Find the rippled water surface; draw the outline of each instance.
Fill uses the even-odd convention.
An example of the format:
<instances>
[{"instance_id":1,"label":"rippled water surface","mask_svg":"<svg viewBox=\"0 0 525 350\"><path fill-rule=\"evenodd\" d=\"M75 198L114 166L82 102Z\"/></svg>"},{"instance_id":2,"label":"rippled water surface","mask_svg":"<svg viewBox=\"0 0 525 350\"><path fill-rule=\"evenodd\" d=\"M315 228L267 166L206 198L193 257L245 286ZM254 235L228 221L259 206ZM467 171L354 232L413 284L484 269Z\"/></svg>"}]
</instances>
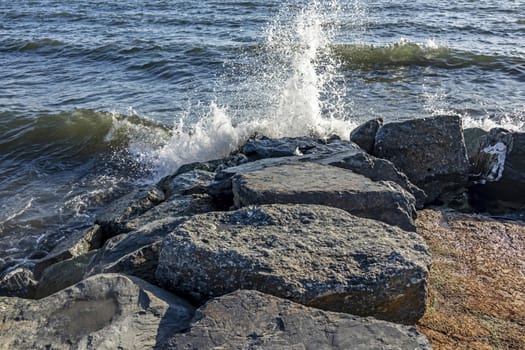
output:
<instances>
[{"instance_id":1,"label":"rippled water surface","mask_svg":"<svg viewBox=\"0 0 525 350\"><path fill-rule=\"evenodd\" d=\"M323 135L335 132L346 138L356 124L376 116L392 121L449 112L462 115L465 126L476 125L487 128L496 125L524 131L525 117L525 1L376 1L112 1L0 1L0 271L32 261L31 255L39 257L71 233L91 225L97 209L140 183L152 182L187 162L220 157L238 146L247 136L257 131L272 136Z\"/></svg>"}]
</instances>

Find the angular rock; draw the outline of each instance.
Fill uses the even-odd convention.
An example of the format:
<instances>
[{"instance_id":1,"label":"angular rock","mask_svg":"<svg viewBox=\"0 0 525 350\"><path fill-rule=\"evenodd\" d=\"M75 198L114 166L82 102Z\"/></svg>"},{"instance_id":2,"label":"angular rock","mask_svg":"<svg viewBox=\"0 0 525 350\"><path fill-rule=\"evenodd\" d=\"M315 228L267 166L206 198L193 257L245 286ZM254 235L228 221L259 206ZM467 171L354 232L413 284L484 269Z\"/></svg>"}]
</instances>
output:
<instances>
[{"instance_id":1,"label":"angular rock","mask_svg":"<svg viewBox=\"0 0 525 350\"><path fill-rule=\"evenodd\" d=\"M185 301L139 279L122 275L108 274L95 276L79 283L74 286L43 299L34 301L15 298L0 298L0 310L2 310L2 322L0 328L1 347L12 349L144 349L164 343L167 336L186 328L194 313L194 308Z\"/></svg>"},{"instance_id":2,"label":"angular rock","mask_svg":"<svg viewBox=\"0 0 525 350\"><path fill-rule=\"evenodd\" d=\"M423 240L416 234L376 221L357 217L339 209L316 205L265 205L260 207L245 208L234 212L216 212L194 216L178 227L163 240L156 277L159 283L169 289L200 302L241 289L252 289L321 309L374 317L400 323L413 324L423 315L425 308L426 288L430 255Z\"/></svg>"},{"instance_id":3,"label":"angular rock","mask_svg":"<svg viewBox=\"0 0 525 350\"><path fill-rule=\"evenodd\" d=\"M91 259L96 253L96 251L91 251L87 253L67 260L62 261L50 266L43 271L42 275L38 281L35 296L36 299L40 299L73 285L81 281L87 269L87 267Z\"/></svg>"},{"instance_id":4,"label":"angular rock","mask_svg":"<svg viewBox=\"0 0 525 350\"><path fill-rule=\"evenodd\" d=\"M301 155L305 152L316 147L318 143L312 138L307 137L272 139L265 137L254 140L249 140L243 147L243 153L251 159L255 160L265 158L284 157L288 156Z\"/></svg>"},{"instance_id":5,"label":"angular rock","mask_svg":"<svg viewBox=\"0 0 525 350\"><path fill-rule=\"evenodd\" d=\"M376 136L374 151L374 155L391 161L416 185L425 191L429 203L437 200L444 194L463 190L467 183L469 167L462 131L461 120L459 116L439 116L386 124L379 129Z\"/></svg>"},{"instance_id":6,"label":"angular rock","mask_svg":"<svg viewBox=\"0 0 525 350\"><path fill-rule=\"evenodd\" d=\"M416 209L422 209L426 200L426 196L425 192L411 182L406 175L398 170L393 163L387 160L378 158L362 152L349 151L347 152L340 152L317 158L303 159L307 161L312 161L320 164L333 166L349 170L366 177L374 181L388 181L395 182L405 190L413 195L416 201Z\"/></svg>"},{"instance_id":7,"label":"angular rock","mask_svg":"<svg viewBox=\"0 0 525 350\"><path fill-rule=\"evenodd\" d=\"M167 217L176 217L187 216L217 210L216 202L210 195L204 194L194 194L184 196L176 195L172 196L167 200L150 209L141 215L130 220L125 223L126 233L135 230L156 220Z\"/></svg>"},{"instance_id":8,"label":"angular rock","mask_svg":"<svg viewBox=\"0 0 525 350\"><path fill-rule=\"evenodd\" d=\"M379 350L384 349L398 350L411 349L431 350L431 346L426 338L413 327L400 325L370 318L362 318L346 314L322 311L254 291L238 291L210 301L198 310L190 328L187 332L177 334L168 340L165 349L327 349Z\"/></svg>"},{"instance_id":9,"label":"angular rock","mask_svg":"<svg viewBox=\"0 0 525 350\"><path fill-rule=\"evenodd\" d=\"M104 234L101 227L99 225L95 225L87 230L77 232L58 245L47 255L41 259L35 262L33 269L36 276L40 276L43 271L50 266L59 262L74 258L85 254L90 251L95 250L101 247L105 240Z\"/></svg>"},{"instance_id":10,"label":"angular rock","mask_svg":"<svg viewBox=\"0 0 525 350\"><path fill-rule=\"evenodd\" d=\"M0 296L16 297L25 298L33 298L36 290L37 282L32 271L23 267L19 267L5 273L0 279Z\"/></svg>"},{"instance_id":11,"label":"angular rock","mask_svg":"<svg viewBox=\"0 0 525 350\"><path fill-rule=\"evenodd\" d=\"M350 140L362 148L366 152L371 154L374 148L375 138L378 130L383 124L383 118L377 118L368 121L354 129L350 134Z\"/></svg>"},{"instance_id":12,"label":"angular rock","mask_svg":"<svg viewBox=\"0 0 525 350\"><path fill-rule=\"evenodd\" d=\"M130 230L126 225L127 222L139 216L160 203L165 200L165 196L161 189L155 186L148 186L150 187L139 188L132 192L120 198L112 203L109 208L105 208L103 212L96 217L96 222L101 228L105 235L105 238L110 238L121 233L129 232Z\"/></svg>"},{"instance_id":13,"label":"angular rock","mask_svg":"<svg viewBox=\"0 0 525 350\"><path fill-rule=\"evenodd\" d=\"M145 280L151 283L155 283L155 273L157 268L160 242L166 235L178 225L184 221L184 217L165 217L159 216L159 218L143 226L139 229L131 232L125 235L116 236L106 242L106 243L91 260L86 270L85 277L102 273L122 273L135 276Z\"/></svg>"},{"instance_id":14,"label":"angular rock","mask_svg":"<svg viewBox=\"0 0 525 350\"><path fill-rule=\"evenodd\" d=\"M181 195L202 194L206 193L206 189L214 179L216 174L213 172L195 169L179 174L166 177L159 182L158 186L164 191L166 198L169 198L174 195Z\"/></svg>"},{"instance_id":15,"label":"angular rock","mask_svg":"<svg viewBox=\"0 0 525 350\"><path fill-rule=\"evenodd\" d=\"M196 170L200 170L208 172L217 172L225 168L237 166L244 163L248 161L247 157L243 154L237 154L225 158L203 162L196 162L183 165L172 175L167 178L174 177L187 172Z\"/></svg>"},{"instance_id":16,"label":"angular rock","mask_svg":"<svg viewBox=\"0 0 525 350\"><path fill-rule=\"evenodd\" d=\"M481 210L488 210L493 213L500 214L516 210L525 211L525 133L513 132L503 129L493 129L486 135L480 138L478 153L473 157L475 180L479 185L472 187L470 192L473 198L474 206Z\"/></svg>"},{"instance_id":17,"label":"angular rock","mask_svg":"<svg viewBox=\"0 0 525 350\"><path fill-rule=\"evenodd\" d=\"M215 180L208 188L208 193L217 198L223 198L232 197L233 202L232 179L235 175L264 169L271 166L287 164L297 162L298 157L280 157L278 158L268 158L250 162L233 167L224 169L217 173Z\"/></svg>"},{"instance_id":18,"label":"angular rock","mask_svg":"<svg viewBox=\"0 0 525 350\"><path fill-rule=\"evenodd\" d=\"M237 208L250 205L279 203L310 204L320 204L343 209L355 215L378 220L400 227L406 230L415 231L413 220L416 214L414 197L393 182L374 182L363 176L344 169L305 162L271 167L262 170L236 175L232 180L234 203Z\"/></svg>"},{"instance_id":19,"label":"angular rock","mask_svg":"<svg viewBox=\"0 0 525 350\"><path fill-rule=\"evenodd\" d=\"M305 154L334 153L339 151L356 150L360 148L351 142L340 140L337 136L326 140L315 139L310 137L300 137L273 139L265 137L257 139L248 141L243 147L243 153L252 160L293 156L299 156Z\"/></svg>"},{"instance_id":20,"label":"angular rock","mask_svg":"<svg viewBox=\"0 0 525 350\"><path fill-rule=\"evenodd\" d=\"M232 186L231 179L236 175L261 170L273 166L281 165L300 162L312 162L326 165L330 165L349 170L369 178L374 181L392 181L396 183L413 195L416 200L416 208L422 209L426 200L426 195L422 190L410 182L406 175L400 172L392 162L369 155L357 148L349 148L346 150L341 150L337 149L332 152L330 152L287 157L261 159L234 167L224 169L216 174L215 181L208 187L208 192L218 197L226 197L232 195Z\"/></svg>"}]
</instances>

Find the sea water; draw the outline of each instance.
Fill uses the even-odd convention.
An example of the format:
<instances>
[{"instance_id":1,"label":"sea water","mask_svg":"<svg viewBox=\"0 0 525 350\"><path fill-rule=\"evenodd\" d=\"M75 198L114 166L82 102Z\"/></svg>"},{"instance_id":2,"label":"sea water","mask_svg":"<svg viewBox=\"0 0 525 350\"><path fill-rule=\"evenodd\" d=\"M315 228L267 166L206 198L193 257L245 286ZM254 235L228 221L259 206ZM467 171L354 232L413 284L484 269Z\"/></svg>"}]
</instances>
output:
<instances>
[{"instance_id":1,"label":"sea water","mask_svg":"<svg viewBox=\"0 0 525 350\"><path fill-rule=\"evenodd\" d=\"M463 117L464 126L503 127L524 131L525 126L525 0L507 1L370 1L184 1L39 0L31 1L0 1L0 272L33 262L75 232L89 227L100 209L139 184L153 183L185 163L222 157L235 149L253 133L275 137L310 135L321 137L337 134L344 138L359 123L378 116L389 122L452 112Z\"/></svg>"}]
</instances>

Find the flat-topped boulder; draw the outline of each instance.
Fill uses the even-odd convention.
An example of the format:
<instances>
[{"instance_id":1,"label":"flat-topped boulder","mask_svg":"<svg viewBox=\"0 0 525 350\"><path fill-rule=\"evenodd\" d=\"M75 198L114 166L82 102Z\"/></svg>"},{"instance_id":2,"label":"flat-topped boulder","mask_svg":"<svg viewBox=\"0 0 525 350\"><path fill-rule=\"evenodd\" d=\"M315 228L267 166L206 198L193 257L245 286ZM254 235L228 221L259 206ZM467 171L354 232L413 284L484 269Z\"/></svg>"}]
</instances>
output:
<instances>
[{"instance_id":1,"label":"flat-topped boulder","mask_svg":"<svg viewBox=\"0 0 525 350\"><path fill-rule=\"evenodd\" d=\"M339 208L355 215L374 219L398 226L406 230L415 230L413 219L415 215L415 200L413 196L394 182L375 182L351 171L335 167L306 162L277 165L256 171L243 173L234 176L232 180L234 203L237 208L250 205L279 203L310 204L320 204Z\"/></svg>"},{"instance_id":2,"label":"flat-topped boulder","mask_svg":"<svg viewBox=\"0 0 525 350\"><path fill-rule=\"evenodd\" d=\"M31 300L0 297L0 307L2 318L0 325L0 347L8 349L142 349L151 348L163 343L167 337L178 331L187 328L194 313L194 308L183 300L161 289L136 278L114 274L104 274L95 276L41 300Z\"/></svg>"},{"instance_id":3,"label":"flat-topped boulder","mask_svg":"<svg viewBox=\"0 0 525 350\"><path fill-rule=\"evenodd\" d=\"M431 346L426 338L413 327L400 325L370 318L362 318L346 314L321 311L255 291L244 291L235 292L213 300L197 310L196 315L188 331L174 335L165 344L165 349L318 349L335 349L372 350L390 349L395 350L430 350Z\"/></svg>"},{"instance_id":4,"label":"flat-topped boulder","mask_svg":"<svg viewBox=\"0 0 525 350\"><path fill-rule=\"evenodd\" d=\"M426 202L432 202L439 199L442 195L463 191L466 186L469 172L469 163L463 136L460 116L435 116L437 117L424 118L386 124L379 128L376 136L373 155L390 160L416 185L425 191L428 197Z\"/></svg>"},{"instance_id":5,"label":"flat-topped boulder","mask_svg":"<svg viewBox=\"0 0 525 350\"><path fill-rule=\"evenodd\" d=\"M216 174L215 181L208 187L207 191L216 196L223 197L230 195L232 186L231 181L234 175L250 172L262 170L268 167L300 162L311 162L326 165L330 165L349 170L369 178L373 181L391 181L396 183L413 195L416 200L416 208L422 209L426 200L426 193L409 181L406 175L398 170L393 163L387 160L375 157L354 146L336 147L338 143L332 143L326 146L330 149L323 149L323 152L282 157L260 159L233 167L223 169Z\"/></svg>"},{"instance_id":6,"label":"flat-topped boulder","mask_svg":"<svg viewBox=\"0 0 525 350\"><path fill-rule=\"evenodd\" d=\"M430 255L424 242L418 235L378 221L357 217L339 209L316 205L264 205L259 207L250 207L231 212L215 212L193 216L175 228L164 240L161 248L156 276L159 283L168 289L191 298L198 303L241 289L253 289L321 309L374 317L400 323L413 324L424 314L427 278Z\"/></svg>"}]
</instances>

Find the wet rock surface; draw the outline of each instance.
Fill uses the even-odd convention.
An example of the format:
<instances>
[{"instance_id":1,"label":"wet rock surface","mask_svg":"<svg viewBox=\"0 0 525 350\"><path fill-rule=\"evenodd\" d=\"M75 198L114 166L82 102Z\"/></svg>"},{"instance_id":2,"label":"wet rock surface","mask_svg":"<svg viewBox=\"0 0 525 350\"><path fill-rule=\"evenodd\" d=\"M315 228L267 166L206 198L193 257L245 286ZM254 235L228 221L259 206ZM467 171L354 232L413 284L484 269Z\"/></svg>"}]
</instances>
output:
<instances>
[{"instance_id":1,"label":"wet rock surface","mask_svg":"<svg viewBox=\"0 0 525 350\"><path fill-rule=\"evenodd\" d=\"M377 221L357 217L338 209L315 205L267 205L238 210L233 212L205 214L194 216L178 227L163 241L156 276L159 283L168 289L201 303L211 298L229 293L238 289L254 289L321 309L364 315L409 324L414 323L423 314L426 295L427 268L430 263L430 255L424 243L418 235Z\"/></svg>"},{"instance_id":2,"label":"wet rock surface","mask_svg":"<svg viewBox=\"0 0 525 350\"><path fill-rule=\"evenodd\" d=\"M160 203L165 200L164 192L156 186L149 186L147 187L139 188L113 202L111 205L98 215L96 222L101 228L106 238L109 238L118 234L128 232L133 229L127 226L127 222L139 216Z\"/></svg>"},{"instance_id":3,"label":"wet rock surface","mask_svg":"<svg viewBox=\"0 0 525 350\"><path fill-rule=\"evenodd\" d=\"M340 349L371 350L390 349L394 350L409 349L432 349L425 337L414 328L376 320L371 318L362 318L345 314L321 311L254 291L238 291L210 301L198 310L188 331L171 337L165 345L166 349L209 349L213 348L230 349Z\"/></svg>"},{"instance_id":4,"label":"wet rock surface","mask_svg":"<svg viewBox=\"0 0 525 350\"><path fill-rule=\"evenodd\" d=\"M311 157L303 160L311 161L325 165L329 165L349 170L366 177L374 181L390 181L396 183L409 193L413 195L416 201L416 208L420 209L424 207L426 196L425 192L411 182L406 175L398 170L393 163L387 160L378 158L362 152L349 151L345 152L340 152L321 157Z\"/></svg>"}]
</instances>

